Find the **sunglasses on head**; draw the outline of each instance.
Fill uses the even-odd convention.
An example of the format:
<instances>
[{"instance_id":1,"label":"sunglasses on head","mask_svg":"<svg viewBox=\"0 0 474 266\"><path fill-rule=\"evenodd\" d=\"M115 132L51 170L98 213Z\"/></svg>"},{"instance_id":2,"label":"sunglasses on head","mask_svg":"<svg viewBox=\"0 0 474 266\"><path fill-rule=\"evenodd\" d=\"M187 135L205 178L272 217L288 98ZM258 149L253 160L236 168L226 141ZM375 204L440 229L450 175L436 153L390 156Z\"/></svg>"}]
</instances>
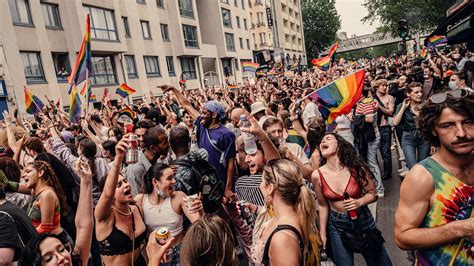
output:
<instances>
[{"instance_id":1,"label":"sunglasses on head","mask_svg":"<svg viewBox=\"0 0 474 266\"><path fill-rule=\"evenodd\" d=\"M457 89L450 91L437 93L431 96L429 99L432 103L436 103L437 104L445 102L448 96L448 95L454 98L461 99L459 98L463 98L471 94L468 90L462 89Z\"/></svg>"}]
</instances>

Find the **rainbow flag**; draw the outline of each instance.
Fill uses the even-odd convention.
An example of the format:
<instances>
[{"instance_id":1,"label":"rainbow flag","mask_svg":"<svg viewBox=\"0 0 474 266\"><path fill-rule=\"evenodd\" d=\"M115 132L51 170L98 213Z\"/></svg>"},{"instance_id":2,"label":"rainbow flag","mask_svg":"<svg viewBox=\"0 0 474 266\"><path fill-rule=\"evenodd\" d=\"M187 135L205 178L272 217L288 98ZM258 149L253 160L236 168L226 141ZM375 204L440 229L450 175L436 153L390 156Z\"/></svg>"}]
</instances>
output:
<instances>
[{"instance_id":1,"label":"rainbow flag","mask_svg":"<svg viewBox=\"0 0 474 266\"><path fill-rule=\"evenodd\" d=\"M26 86L24 86L25 104L27 113L32 114L37 114L41 112L44 107L44 105L43 103L38 97L31 93Z\"/></svg>"},{"instance_id":2,"label":"rainbow flag","mask_svg":"<svg viewBox=\"0 0 474 266\"><path fill-rule=\"evenodd\" d=\"M446 36L440 35L435 35L437 36L433 36L429 38L428 37L428 42L429 40L430 45L434 46L448 42L447 41L447 40Z\"/></svg>"},{"instance_id":3,"label":"rainbow flag","mask_svg":"<svg viewBox=\"0 0 474 266\"><path fill-rule=\"evenodd\" d=\"M94 103L97 102L97 96L94 94L90 94L88 102L90 103Z\"/></svg>"},{"instance_id":4,"label":"rainbow flag","mask_svg":"<svg viewBox=\"0 0 474 266\"><path fill-rule=\"evenodd\" d=\"M228 90L231 91L235 91L237 89L237 85L232 84L231 86L229 83L228 88Z\"/></svg>"},{"instance_id":5,"label":"rainbow flag","mask_svg":"<svg viewBox=\"0 0 474 266\"><path fill-rule=\"evenodd\" d=\"M260 65L258 63L248 62L242 62L243 71L254 72L256 72L257 69Z\"/></svg>"},{"instance_id":6,"label":"rainbow flag","mask_svg":"<svg viewBox=\"0 0 474 266\"><path fill-rule=\"evenodd\" d=\"M325 71L329 69L331 62L331 58L328 54L327 56L317 59L312 59L311 63L315 66L319 67L320 68Z\"/></svg>"},{"instance_id":7,"label":"rainbow flag","mask_svg":"<svg viewBox=\"0 0 474 266\"><path fill-rule=\"evenodd\" d=\"M81 111L82 103L79 96L76 86L72 86L71 91L70 98L70 102L69 119L71 123L77 123L79 120L81 115Z\"/></svg>"},{"instance_id":8,"label":"rainbow flag","mask_svg":"<svg viewBox=\"0 0 474 266\"><path fill-rule=\"evenodd\" d=\"M365 68L328 84L308 95L311 98L315 100L318 105L318 109L326 121L326 124L330 124L340 115L349 113L352 107L356 104L360 97L364 85L365 73Z\"/></svg>"},{"instance_id":9,"label":"rainbow flag","mask_svg":"<svg viewBox=\"0 0 474 266\"><path fill-rule=\"evenodd\" d=\"M130 117L132 119L136 118L135 117L135 114L131 108L127 105L127 106L119 111L120 114L122 115L126 115Z\"/></svg>"},{"instance_id":10,"label":"rainbow flag","mask_svg":"<svg viewBox=\"0 0 474 266\"><path fill-rule=\"evenodd\" d=\"M130 87L124 83L122 83L116 90L116 94L120 95L123 98L125 98L132 94L136 92L136 90Z\"/></svg>"},{"instance_id":11,"label":"rainbow flag","mask_svg":"<svg viewBox=\"0 0 474 266\"><path fill-rule=\"evenodd\" d=\"M427 56L428 54L426 48L423 48L420 54L420 55L423 60L427 60Z\"/></svg>"},{"instance_id":12,"label":"rainbow flag","mask_svg":"<svg viewBox=\"0 0 474 266\"><path fill-rule=\"evenodd\" d=\"M89 78L92 73L91 47L90 26L90 17L87 13L86 20L86 27L83 40L78 55L76 59L75 65L69 77L69 84L75 84L76 86ZM71 93L71 86L69 93Z\"/></svg>"}]
</instances>

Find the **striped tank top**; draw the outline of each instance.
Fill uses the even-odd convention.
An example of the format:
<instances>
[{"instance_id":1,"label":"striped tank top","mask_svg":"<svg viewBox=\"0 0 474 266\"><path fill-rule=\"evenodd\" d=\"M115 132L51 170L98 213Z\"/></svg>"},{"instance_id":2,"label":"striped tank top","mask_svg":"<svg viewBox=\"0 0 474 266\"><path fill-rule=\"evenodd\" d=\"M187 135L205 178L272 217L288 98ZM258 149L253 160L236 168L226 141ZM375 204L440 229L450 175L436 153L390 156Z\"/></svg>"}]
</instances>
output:
<instances>
[{"instance_id":1,"label":"striped tank top","mask_svg":"<svg viewBox=\"0 0 474 266\"><path fill-rule=\"evenodd\" d=\"M422 228L431 228L443 225L458 220L465 220L472 216L472 206L474 202L474 187L466 184L462 182L433 159L429 157L419 163L431 174L434 181L434 200L421 225ZM417 266L434 265L448 265L454 256L459 245L460 241L454 243L427 249L417 251ZM470 250L473 244L469 239L464 239L453 265L474 265L474 254Z\"/></svg>"}]
</instances>

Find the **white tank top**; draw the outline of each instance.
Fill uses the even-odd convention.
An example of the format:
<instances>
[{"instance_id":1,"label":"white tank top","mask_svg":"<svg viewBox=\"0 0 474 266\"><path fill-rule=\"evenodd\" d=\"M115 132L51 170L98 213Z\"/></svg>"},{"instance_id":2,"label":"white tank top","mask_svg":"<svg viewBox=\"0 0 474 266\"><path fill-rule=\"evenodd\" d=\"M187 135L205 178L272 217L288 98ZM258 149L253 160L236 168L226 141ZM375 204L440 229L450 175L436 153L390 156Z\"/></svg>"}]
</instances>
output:
<instances>
[{"instance_id":1,"label":"white tank top","mask_svg":"<svg viewBox=\"0 0 474 266\"><path fill-rule=\"evenodd\" d=\"M183 216L176 213L173 209L171 203L171 197L167 197L162 204L154 205L149 202L148 194L145 194L143 200L143 205L144 219L148 232L151 232L161 227L166 227L170 230L172 237L179 235L183 230Z\"/></svg>"}]
</instances>

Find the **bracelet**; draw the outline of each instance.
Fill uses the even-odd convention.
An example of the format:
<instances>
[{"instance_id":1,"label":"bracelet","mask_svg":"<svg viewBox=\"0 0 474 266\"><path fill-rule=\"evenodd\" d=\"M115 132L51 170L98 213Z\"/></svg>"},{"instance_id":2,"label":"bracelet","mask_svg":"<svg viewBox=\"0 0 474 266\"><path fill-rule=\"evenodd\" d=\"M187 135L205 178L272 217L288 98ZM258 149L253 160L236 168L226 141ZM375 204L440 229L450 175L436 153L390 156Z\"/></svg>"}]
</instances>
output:
<instances>
[{"instance_id":1,"label":"bracelet","mask_svg":"<svg viewBox=\"0 0 474 266\"><path fill-rule=\"evenodd\" d=\"M297 114L296 116L290 116L290 121L293 122L298 119L298 118Z\"/></svg>"},{"instance_id":2,"label":"bracelet","mask_svg":"<svg viewBox=\"0 0 474 266\"><path fill-rule=\"evenodd\" d=\"M120 169L121 167L121 165L119 165L113 164L113 167Z\"/></svg>"}]
</instances>

